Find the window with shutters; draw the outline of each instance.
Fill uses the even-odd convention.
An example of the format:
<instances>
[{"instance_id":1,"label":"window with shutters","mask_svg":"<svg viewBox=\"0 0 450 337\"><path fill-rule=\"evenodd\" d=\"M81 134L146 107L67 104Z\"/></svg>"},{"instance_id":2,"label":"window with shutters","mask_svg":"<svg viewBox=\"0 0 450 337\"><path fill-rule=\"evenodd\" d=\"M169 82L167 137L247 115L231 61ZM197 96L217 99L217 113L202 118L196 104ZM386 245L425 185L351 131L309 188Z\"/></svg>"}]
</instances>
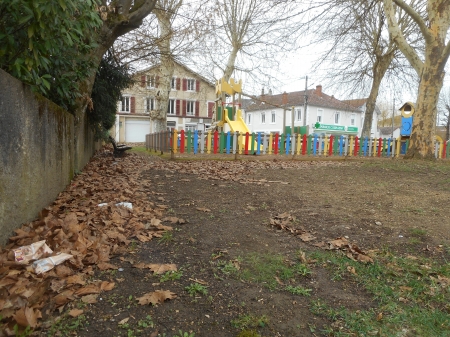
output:
<instances>
[{"instance_id":1,"label":"window with shutters","mask_svg":"<svg viewBox=\"0 0 450 337\"><path fill-rule=\"evenodd\" d=\"M154 75L147 75L146 78L147 88L155 88L156 86L156 76Z\"/></svg>"},{"instance_id":2,"label":"window with shutters","mask_svg":"<svg viewBox=\"0 0 450 337\"><path fill-rule=\"evenodd\" d=\"M187 90L190 91L195 91L195 79L187 79Z\"/></svg>"},{"instance_id":3,"label":"window with shutters","mask_svg":"<svg viewBox=\"0 0 450 337\"><path fill-rule=\"evenodd\" d=\"M272 111L271 114L271 123L275 123L276 121L276 115L275 111Z\"/></svg>"},{"instance_id":4,"label":"window with shutters","mask_svg":"<svg viewBox=\"0 0 450 337\"><path fill-rule=\"evenodd\" d=\"M265 113L263 113L265 112L261 113L261 123L264 124L265 124Z\"/></svg>"},{"instance_id":5,"label":"window with shutters","mask_svg":"<svg viewBox=\"0 0 450 337\"><path fill-rule=\"evenodd\" d=\"M193 116L195 115L195 101L187 101L186 110L186 115Z\"/></svg>"},{"instance_id":6,"label":"window with shutters","mask_svg":"<svg viewBox=\"0 0 450 337\"><path fill-rule=\"evenodd\" d=\"M130 97L128 96L123 96L121 102L121 112L130 112Z\"/></svg>"},{"instance_id":7,"label":"window with shutters","mask_svg":"<svg viewBox=\"0 0 450 337\"><path fill-rule=\"evenodd\" d=\"M354 113L351 114L350 125L354 126L356 121L356 114Z\"/></svg>"},{"instance_id":8,"label":"window with shutters","mask_svg":"<svg viewBox=\"0 0 450 337\"><path fill-rule=\"evenodd\" d=\"M171 82L171 89L173 90L177 90L177 79L176 77L172 77Z\"/></svg>"},{"instance_id":9,"label":"window with shutters","mask_svg":"<svg viewBox=\"0 0 450 337\"><path fill-rule=\"evenodd\" d=\"M168 110L168 114L173 115L177 114L176 113L176 108L175 99L169 99Z\"/></svg>"}]
</instances>

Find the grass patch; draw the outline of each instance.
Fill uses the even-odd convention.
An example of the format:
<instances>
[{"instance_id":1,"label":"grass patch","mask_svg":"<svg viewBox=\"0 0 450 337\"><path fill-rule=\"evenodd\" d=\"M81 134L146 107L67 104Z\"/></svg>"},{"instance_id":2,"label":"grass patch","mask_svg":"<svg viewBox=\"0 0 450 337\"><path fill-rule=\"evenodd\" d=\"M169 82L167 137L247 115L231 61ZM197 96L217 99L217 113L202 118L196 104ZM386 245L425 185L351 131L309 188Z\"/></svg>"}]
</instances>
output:
<instances>
[{"instance_id":1,"label":"grass patch","mask_svg":"<svg viewBox=\"0 0 450 337\"><path fill-rule=\"evenodd\" d=\"M306 265L301 263L297 263L287 260L283 255L266 254L262 255L254 254L250 254L243 259L242 263L242 267L239 273L239 277L244 280L263 285L271 290L287 290L284 284L297 283L298 280L311 274L311 269Z\"/></svg>"},{"instance_id":2,"label":"grass patch","mask_svg":"<svg viewBox=\"0 0 450 337\"><path fill-rule=\"evenodd\" d=\"M246 315L242 315L235 319L231 321L232 326L234 327L242 330L247 329L251 329L260 327L262 328L266 326L269 322L269 320L266 315L259 316L255 316L251 314L244 314Z\"/></svg>"},{"instance_id":3,"label":"grass patch","mask_svg":"<svg viewBox=\"0 0 450 337\"><path fill-rule=\"evenodd\" d=\"M425 237L427 233L426 230L421 229L417 228L412 228L408 231L410 231L410 235L416 237Z\"/></svg>"},{"instance_id":4,"label":"grass patch","mask_svg":"<svg viewBox=\"0 0 450 337\"><path fill-rule=\"evenodd\" d=\"M208 291L206 287L207 286L202 285L198 283L191 283L189 286L185 287L185 289L189 294L190 296L203 295L207 295Z\"/></svg>"},{"instance_id":5,"label":"grass patch","mask_svg":"<svg viewBox=\"0 0 450 337\"><path fill-rule=\"evenodd\" d=\"M450 287L450 265L438 263L425 258L415 257L401 257L395 256L388 251L383 251L377 255L373 264L366 265L350 260L344 256L329 252L320 251L313 255L319 265L326 265L334 276L336 269L341 274L345 274L356 279L366 290L372 296L376 306L366 310L352 311L342 307L334 308L319 299L311 302L311 311L316 314L325 316L333 321L333 324L325 328L324 334L332 336L450 336Z\"/></svg>"},{"instance_id":6,"label":"grass patch","mask_svg":"<svg viewBox=\"0 0 450 337\"><path fill-rule=\"evenodd\" d=\"M243 330L236 336L239 337L261 337L261 335L256 332L257 331L251 330Z\"/></svg>"},{"instance_id":7,"label":"grass patch","mask_svg":"<svg viewBox=\"0 0 450 337\"><path fill-rule=\"evenodd\" d=\"M134 146L133 148L129 150L129 152L140 153L145 153L149 152L147 151L145 146Z\"/></svg>"},{"instance_id":8,"label":"grass patch","mask_svg":"<svg viewBox=\"0 0 450 337\"><path fill-rule=\"evenodd\" d=\"M75 318L73 318L67 314L65 314L51 326L47 332L47 336L69 336L76 335L76 331L78 331L87 325L87 321L86 316L82 314Z\"/></svg>"},{"instance_id":9,"label":"grass patch","mask_svg":"<svg viewBox=\"0 0 450 337\"><path fill-rule=\"evenodd\" d=\"M165 231L162 235L158 240L158 243L161 244L168 244L170 242L174 241L173 234L171 231Z\"/></svg>"},{"instance_id":10,"label":"grass patch","mask_svg":"<svg viewBox=\"0 0 450 337\"><path fill-rule=\"evenodd\" d=\"M168 271L161 276L160 281L162 283L168 281L173 281L178 280L182 277L183 273L181 269L177 271Z\"/></svg>"},{"instance_id":11,"label":"grass patch","mask_svg":"<svg viewBox=\"0 0 450 337\"><path fill-rule=\"evenodd\" d=\"M286 286L285 290L295 295L310 296L310 291L311 293L312 289L307 289L301 286L292 286L288 285L290 286Z\"/></svg>"}]
</instances>

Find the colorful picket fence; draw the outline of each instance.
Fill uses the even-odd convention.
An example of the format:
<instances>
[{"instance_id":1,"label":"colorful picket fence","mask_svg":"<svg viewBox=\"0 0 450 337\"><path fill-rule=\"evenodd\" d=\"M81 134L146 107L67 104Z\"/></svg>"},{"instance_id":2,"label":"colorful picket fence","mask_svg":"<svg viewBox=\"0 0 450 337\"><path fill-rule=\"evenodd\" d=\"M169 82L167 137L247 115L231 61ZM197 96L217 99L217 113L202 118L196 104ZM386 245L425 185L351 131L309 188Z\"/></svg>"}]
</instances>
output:
<instances>
[{"instance_id":1,"label":"colorful picket fence","mask_svg":"<svg viewBox=\"0 0 450 337\"><path fill-rule=\"evenodd\" d=\"M403 141L399 138L360 138L356 136L328 136L269 133L241 133L221 132L180 131L175 130L147 135L146 140L147 150L185 154L232 154L281 155L322 156L376 157L399 157L404 154L409 144L409 140ZM450 158L450 144L448 140L443 142L435 142L435 156L439 159Z\"/></svg>"}]
</instances>

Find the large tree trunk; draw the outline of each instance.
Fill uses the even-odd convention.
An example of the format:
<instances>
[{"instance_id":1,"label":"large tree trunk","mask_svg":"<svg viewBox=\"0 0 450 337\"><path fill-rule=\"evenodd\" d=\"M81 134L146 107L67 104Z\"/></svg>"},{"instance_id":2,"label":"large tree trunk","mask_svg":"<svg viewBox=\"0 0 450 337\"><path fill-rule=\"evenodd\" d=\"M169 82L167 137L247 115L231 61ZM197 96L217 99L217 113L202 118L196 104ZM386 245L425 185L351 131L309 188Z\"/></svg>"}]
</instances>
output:
<instances>
[{"instance_id":1,"label":"large tree trunk","mask_svg":"<svg viewBox=\"0 0 450 337\"><path fill-rule=\"evenodd\" d=\"M384 7L391 37L416 71L420 79L418 94L413 120L413 124L409 146L405 158L430 159L435 159L434 152L435 131L437 111L437 104L445 73L444 69L450 53L450 44L447 40L447 34L450 23L450 2L446 0L427 0L427 8L426 19L403 0L384 0ZM418 26L425 43L425 49L424 62L416 51L405 38L396 19L393 4L394 3L407 13L415 22Z\"/></svg>"},{"instance_id":2,"label":"large tree trunk","mask_svg":"<svg viewBox=\"0 0 450 337\"><path fill-rule=\"evenodd\" d=\"M409 147L405 156L406 159L410 158L427 159L435 159L434 148L437 110L437 105L440 91L442 87L445 73L438 68L429 61L425 63L419 86L418 97L413 118L413 123Z\"/></svg>"},{"instance_id":3,"label":"large tree trunk","mask_svg":"<svg viewBox=\"0 0 450 337\"><path fill-rule=\"evenodd\" d=\"M366 104L366 108L362 133L362 137L371 137L372 121L373 123L373 116L381 82L386 72L394 57L394 51L389 53L378 57L378 58L374 65L373 70L373 77L371 90L368 98Z\"/></svg>"},{"instance_id":4,"label":"large tree trunk","mask_svg":"<svg viewBox=\"0 0 450 337\"><path fill-rule=\"evenodd\" d=\"M167 115L169 103L169 97L171 89L171 81L174 71L174 63L171 48L171 40L173 32L172 30L171 19L174 13L181 4L180 0L177 5L174 6L173 2L168 3L164 8L159 2L158 5L159 8L155 10L160 29L160 35L157 43L160 53L159 84L159 94L156 98L157 102L157 109L150 114L151 119L154 124L154 132L161 132L166 130L167 124Z\"/></svg>"}]
</instances>

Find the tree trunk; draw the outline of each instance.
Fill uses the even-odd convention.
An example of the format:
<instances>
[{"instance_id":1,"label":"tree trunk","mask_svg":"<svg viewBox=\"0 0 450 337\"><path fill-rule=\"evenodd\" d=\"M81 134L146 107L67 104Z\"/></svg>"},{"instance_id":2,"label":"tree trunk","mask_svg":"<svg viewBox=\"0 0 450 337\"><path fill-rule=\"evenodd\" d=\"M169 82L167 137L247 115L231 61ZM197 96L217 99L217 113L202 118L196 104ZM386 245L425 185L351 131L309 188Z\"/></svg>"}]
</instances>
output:
<instances>
[{"instance_id":1,"label":"tree trunk","mask_svg":"<svg viewBox=\"0 0 450 337\"><path fill-rule=\"evenodd\" d=\"M450 140L450 120L449 118L446 124L446 136L445 141L446 141Z\"/></svg>"},{"instance_id":2,"label":"tree trunk","mask_svg":"<svg viewBox=\"0 0 450 337\"><path fill-rule=\"evenodd\" d=\"M388 22L390 35L394 41L416 71L420 79L418 94L415 110L409 147L404 158L429 159L435 159L434 152L435 132L438 100L445 73L444 69L450 53L450 45L447 41L447 33L450 23L450 2L439 0L427 0L427 8L426 19L402 0L384 0L384 8ZM408 14L420 28L421 35L425 43L424 61L422 61L417 51L405 40L395 16L393 2Z\"/></svg>"},{"instance_id":3,"label":"tree trunk","mask_svg":"<svg viewBox=\"0 0 450 337\"><path fill-rule=\"evenodd\" d=\"M159 93L156 99L157 103L157 109L150 114L151 119L154 124L154 132L161 132L166 130L167 126L167 115L169 104L169 97L171 89L171 80L173 76L174 68L174 64L170 46L172 33L171 20L171 11L159 9L154 11L157 17L160 29L160 35L157 44L161 54L160 58L159 79Z\"/></svg>"},{"instance_id":4,"label":"tree trunk","mask_svg":"<svg viewBox=\"0 0 450 337\"><path fill-rule=\"evenodd\" d=\"M235 64L239 48L235 47L234 46L229 56L226 67L224 71L224 77L223 75L224 80L228 82L230 79L233 72L235 68Z\"/></svg>"},{"instance_id":5,"label":"tree trunk","mask_svg":"<svg viewBox=\"0 0 450 337\"><path fill-rule=\"evenodd\" d=\"M445 73L435 65L440 63L431 61L432 57L428 57L428 62L425 63L420 81L418 93L418 97L413 116L413 123L409 147L404 158L407 159L415 158L420 159L435 159L434 148L437 110L437 105L440 91L442 87Z\"/></svg>"},{"instance_id":6,"label":"tree trunk","mask_svg":"<svg viewBox=\"0 0 450 337\"><path fill-rule=\"evenodd\" d=\"M373 69L373 78L371 90L368 98L366 104L366 108L362 133L361 137L371 137L371 133L373 118L373 116L381 82L386 72L394 57L394 51L389 53L378 57L378 59L375 63ZM384 119L383 121L383 127L384 125Z\"/></svg>"},{"instance_id":7,"label":"tree trunk","mask_svg":"<svg viewBox=\"0 0 450 337\"><path fill-rule=\"evenodd\" d=\"M74 141L75 157L75 167L80 170L84 164L78 159L83 152L83 148L88 145L84 131L84 127L87 120L86 109L89 103L95 79L97 69L105 52L113 45L117 38L139 27L145 17L151 13L156 3L156 0L136 0L133 5L130 0L116 0L116 7L102 5L99 9L103 22L102 26L97 34L97 40L98 46L89 54L89 59L93 64L93 70L91 76L85 80L80 87L81 96L78 100L75 113L75 137Z\"/></svg>"}]
</instances>

